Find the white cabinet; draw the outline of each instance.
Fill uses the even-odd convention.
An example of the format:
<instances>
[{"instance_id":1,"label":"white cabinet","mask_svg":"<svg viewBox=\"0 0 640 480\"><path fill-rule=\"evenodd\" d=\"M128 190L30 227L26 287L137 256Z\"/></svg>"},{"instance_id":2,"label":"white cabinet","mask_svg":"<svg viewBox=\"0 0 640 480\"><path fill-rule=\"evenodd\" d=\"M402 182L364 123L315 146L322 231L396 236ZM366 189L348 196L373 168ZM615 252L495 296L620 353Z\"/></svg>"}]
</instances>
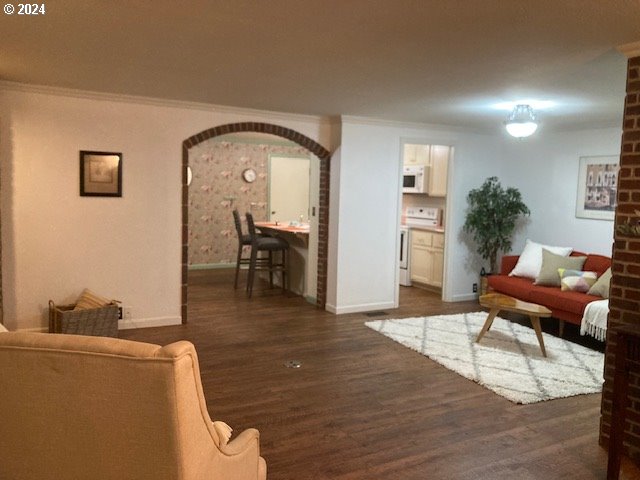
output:
<instances>
[{"instance_id":1,"label":"white cabinet","mask_svg":"<svg viewBox=\"0 0 640 480\"><path fill-rule=\"evenodd\" d=\"M412 229L411 236L410 265L411 263L411 280L435 287L442 287L443 279L444 247L444 234L436 232L414 229Z\"/></svg>"},{"instance_id":2,"label":"white cabinet","mask_svg":"<svg viewBox=\"0 0 640 480\"><path fill-rule=\"evenodd\" d=\"M403 165L424 165L429 167L428 195L435 197L445 197L447 192L447 186L448 164L451 151L451 147L440 145L405 144L403 154Z\"/></svg>"},{"instance_id":3,"label":"white cabinet","mask_svg":"<svg viewBox=\"0 0 640 480\"><path fill-rule=\"evenodd\" d=\"M404 144L403 161L403 165L428 165L430 161L430 145L410 144Z\"/></svg>"},{"instance_id":4,"label":"white cabinet","mask_svg":"<svg viewBox=\"0 0 640 480\"><path fill-rule=\"evenodd\" d=\"M445 197L447 193L447 185L448 165L451 148L447 146L433 145L430 150L430 166L429 189L429 195L437 197Z\"/></svg>"},{"instance_id":5,"label":"white cabinet","mask_svg":"<svg viewBox=\"0 0 640 480\"><path fill-rule=\"evenodd\" d=\"M403 148L403 165L417 165L417 156L416 158L417 145L411 144L405 144Z\"/></svg>"}]
</instances>

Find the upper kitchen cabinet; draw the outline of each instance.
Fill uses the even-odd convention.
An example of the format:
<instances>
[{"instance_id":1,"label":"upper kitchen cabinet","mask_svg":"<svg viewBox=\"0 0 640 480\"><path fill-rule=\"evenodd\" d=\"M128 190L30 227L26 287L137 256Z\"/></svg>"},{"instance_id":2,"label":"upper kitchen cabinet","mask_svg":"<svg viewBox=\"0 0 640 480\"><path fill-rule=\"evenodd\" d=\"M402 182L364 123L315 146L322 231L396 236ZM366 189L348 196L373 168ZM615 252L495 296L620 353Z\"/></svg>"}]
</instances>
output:
<instances>
[{"instance_id":1,"label":"upper kitchen cabinet","mask_svg":"<svg viewBox=\"0 0 640 480\"><path fill-rule=\"evenodd\" d=\"M430 145L414 144L404 144L403 161L403 165L430 165Z\"/></svg>"},{"instance_id":2,"label":"upper kitchen cabinet","mask_svg":"<svg viewBox=\"0 0 640 480\"><path fill-rule=\"evenodd\" d=\"M430 165L429 190L428 194L431 196L440 197L445 197L447 193L447 185L448 165L451 149L449 146L433 145L430 148Z\"/></svg>"},{"instance_id":3,"label":"upper kitchen cabinet","mask_svg":"<svg viewBox=\"0 0 640 480\"><path fill-rule=\"evenodd\" d=\"M433 197L445 197L447 193L447 184L448 166L451 153L453 147L442 145L408 144L403 145L403 165L407 166L420 165L429 167L429 172L428 189L425 193Z\"/></svg>"}]
</instances>

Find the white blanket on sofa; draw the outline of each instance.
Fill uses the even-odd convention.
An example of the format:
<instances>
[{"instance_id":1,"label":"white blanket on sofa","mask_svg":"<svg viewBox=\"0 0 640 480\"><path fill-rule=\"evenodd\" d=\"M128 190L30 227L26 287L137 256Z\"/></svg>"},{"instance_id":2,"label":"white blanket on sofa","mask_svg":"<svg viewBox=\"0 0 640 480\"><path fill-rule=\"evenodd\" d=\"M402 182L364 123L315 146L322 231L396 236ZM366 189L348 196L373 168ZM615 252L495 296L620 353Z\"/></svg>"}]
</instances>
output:
<instances>
[{"instance_id":1,"label":"white blanket on sofa","mask_svg":"<svg viewBox=\"0 0 640 480\"><path fill-rule=\"evenodd\" d=\"M609 299L603 299L605 300L594 301L588 304L585 309L581 323L580 332L582 336L587 334L601 341L605 341L606 337L607 320L609 309Z\"/></svg>"}]
</instances>

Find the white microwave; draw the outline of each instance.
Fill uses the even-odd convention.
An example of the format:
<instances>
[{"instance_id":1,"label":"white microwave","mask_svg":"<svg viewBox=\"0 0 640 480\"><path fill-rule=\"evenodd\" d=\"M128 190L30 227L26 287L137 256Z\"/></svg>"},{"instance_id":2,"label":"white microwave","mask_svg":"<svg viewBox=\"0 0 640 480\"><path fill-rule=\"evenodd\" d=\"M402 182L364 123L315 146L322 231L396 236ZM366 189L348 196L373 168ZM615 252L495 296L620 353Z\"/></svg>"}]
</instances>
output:
<instances>
[{"instance_id":1,"label":"white microwave","mask_svg":"<svg viewBox=\"0 0 640 480\"><path fill-rule=\"evenodd\" d=\"M424 194L428 193L428 183L429 167L421 165L403 166L403 193L413 193Z\"/></svg>"}]
</instances>

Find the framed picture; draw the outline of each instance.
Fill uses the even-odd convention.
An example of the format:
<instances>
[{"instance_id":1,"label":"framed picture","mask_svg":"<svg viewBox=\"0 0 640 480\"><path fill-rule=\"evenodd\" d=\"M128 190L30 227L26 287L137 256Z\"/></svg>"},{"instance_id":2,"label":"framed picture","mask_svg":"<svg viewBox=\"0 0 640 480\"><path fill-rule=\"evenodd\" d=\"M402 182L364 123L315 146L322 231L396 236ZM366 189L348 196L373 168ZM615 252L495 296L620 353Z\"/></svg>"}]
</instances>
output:
<instances>
[{"instance_id":1,"label":"framed picture","mask_svg":"<svg viewBox=\"0 0 640 480\"><path fill-rule=\"evenodd\" d=\"M80 196L103 196L122 197L122 154L110 152L80 151Z\"/></svg>"},{"instance_id":2,"label":"framed picture","mask_svg":"<svg viewBox=\"0 0 640 480\"><path fill-rule=\"evenodd\" d=\"M619 156L589 156L579 158L579 172L576 209L576 217L583 218L613 221L616 207L619 160Z\"/></svg>"}]
</instances>

